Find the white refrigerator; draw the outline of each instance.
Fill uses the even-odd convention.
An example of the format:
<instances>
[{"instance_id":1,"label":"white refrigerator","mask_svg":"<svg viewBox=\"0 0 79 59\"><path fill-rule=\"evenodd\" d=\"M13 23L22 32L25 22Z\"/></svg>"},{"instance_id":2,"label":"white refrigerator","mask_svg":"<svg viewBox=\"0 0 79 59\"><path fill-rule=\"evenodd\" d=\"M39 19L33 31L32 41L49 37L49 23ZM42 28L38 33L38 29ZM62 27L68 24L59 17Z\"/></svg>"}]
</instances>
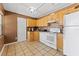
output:
<instances>
[{"instance_id":1,"label":"white refrigerator","mask_svg":"<svg viewBox=\"0 0 79 59\"><path fill-rule=\"evenodd\" d=\"M63 49L64 55L71 56L79 56L79 11L72 13L64 16L64 22L63 35Z\"/></svg>"}]
</instances>

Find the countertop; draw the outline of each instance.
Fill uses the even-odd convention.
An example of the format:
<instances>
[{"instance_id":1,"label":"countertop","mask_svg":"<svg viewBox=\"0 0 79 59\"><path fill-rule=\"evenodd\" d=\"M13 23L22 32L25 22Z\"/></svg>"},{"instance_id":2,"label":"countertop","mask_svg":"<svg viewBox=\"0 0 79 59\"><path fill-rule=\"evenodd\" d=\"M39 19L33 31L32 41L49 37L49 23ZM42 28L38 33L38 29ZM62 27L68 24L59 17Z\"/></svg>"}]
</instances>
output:
<instances>
[{"instance_id":1,"label":"countertop","mask_svg":"<svg viewBox=\"0 0 79 59\"><path fill-rule=\"evenodd\" d=\"M26 31L29 32L50 32L48 31Z\"/></svg>"},{"instance_id":2,"label":"countertop","mask_svg":"<svg viewBox=\"0 0 79 59\"><path fill-rule=\"evenodd\" d=\"M48 31L26 31L29 32L43 32L52 33ZM54 33L59 33L64 34L61 32L52 32Z\"/></svg>"}]
</instances>

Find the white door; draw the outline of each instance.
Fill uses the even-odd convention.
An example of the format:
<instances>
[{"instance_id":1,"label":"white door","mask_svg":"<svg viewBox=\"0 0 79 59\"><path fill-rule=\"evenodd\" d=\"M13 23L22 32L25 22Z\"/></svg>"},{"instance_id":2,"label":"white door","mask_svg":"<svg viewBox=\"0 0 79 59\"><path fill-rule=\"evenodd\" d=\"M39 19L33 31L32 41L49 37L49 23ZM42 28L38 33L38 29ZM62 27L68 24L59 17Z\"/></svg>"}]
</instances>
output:
<instances>
[{"instance_id":1,"label":"white door","mask_svg":"<svg viewBox=\"0 0 79 59\"><path fill-rule=\"evenodd\" d=\"M17 20L17 35L18 41L17 39L18 42L26 40L26 18L22 18L18 17Z\"/></svg>"}]
</instances>

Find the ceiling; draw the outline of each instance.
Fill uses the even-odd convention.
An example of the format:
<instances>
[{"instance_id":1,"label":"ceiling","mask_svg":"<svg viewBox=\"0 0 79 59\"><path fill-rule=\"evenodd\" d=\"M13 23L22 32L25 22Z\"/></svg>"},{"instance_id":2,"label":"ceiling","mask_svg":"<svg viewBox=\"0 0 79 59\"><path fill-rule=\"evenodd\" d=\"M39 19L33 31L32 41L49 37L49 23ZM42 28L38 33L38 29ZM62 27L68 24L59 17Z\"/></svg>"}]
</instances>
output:
<instances>
[{"instance_id":1,"label":"ceiling","mask_svg":"<svg viewBox=\"0 0 79 59\"><path fill-rule=\"evenodd\" d=\"M47 15L61 9L67 7L71 5L70 3L3 3L4 9L8 11L14 12L20 14L27 16L29 16L35 18L39 18Z\"/></svg>"}]
</instances>

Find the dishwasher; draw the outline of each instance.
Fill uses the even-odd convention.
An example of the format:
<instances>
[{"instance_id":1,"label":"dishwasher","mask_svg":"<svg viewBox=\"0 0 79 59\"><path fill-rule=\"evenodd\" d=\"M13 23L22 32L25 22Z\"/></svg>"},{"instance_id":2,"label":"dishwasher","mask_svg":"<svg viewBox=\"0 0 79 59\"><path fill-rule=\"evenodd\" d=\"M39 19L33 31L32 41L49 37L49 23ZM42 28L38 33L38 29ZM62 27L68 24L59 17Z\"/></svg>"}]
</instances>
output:
<instances>
[{"instance_id":1,"label":"dishwasher","mask_svg":"<svg viewBox=\"0 0 79 59\"><path fill-rule=\"evenodd\" d=\"M57 49L57 44L56 46L57 42L57 37L56 39L57 35L56 34L58 33L54 33L48 32L47 35L47 40L46 40L48 44L48 46L53 47L51 48Z\"/></svg>"}]
</instances>

